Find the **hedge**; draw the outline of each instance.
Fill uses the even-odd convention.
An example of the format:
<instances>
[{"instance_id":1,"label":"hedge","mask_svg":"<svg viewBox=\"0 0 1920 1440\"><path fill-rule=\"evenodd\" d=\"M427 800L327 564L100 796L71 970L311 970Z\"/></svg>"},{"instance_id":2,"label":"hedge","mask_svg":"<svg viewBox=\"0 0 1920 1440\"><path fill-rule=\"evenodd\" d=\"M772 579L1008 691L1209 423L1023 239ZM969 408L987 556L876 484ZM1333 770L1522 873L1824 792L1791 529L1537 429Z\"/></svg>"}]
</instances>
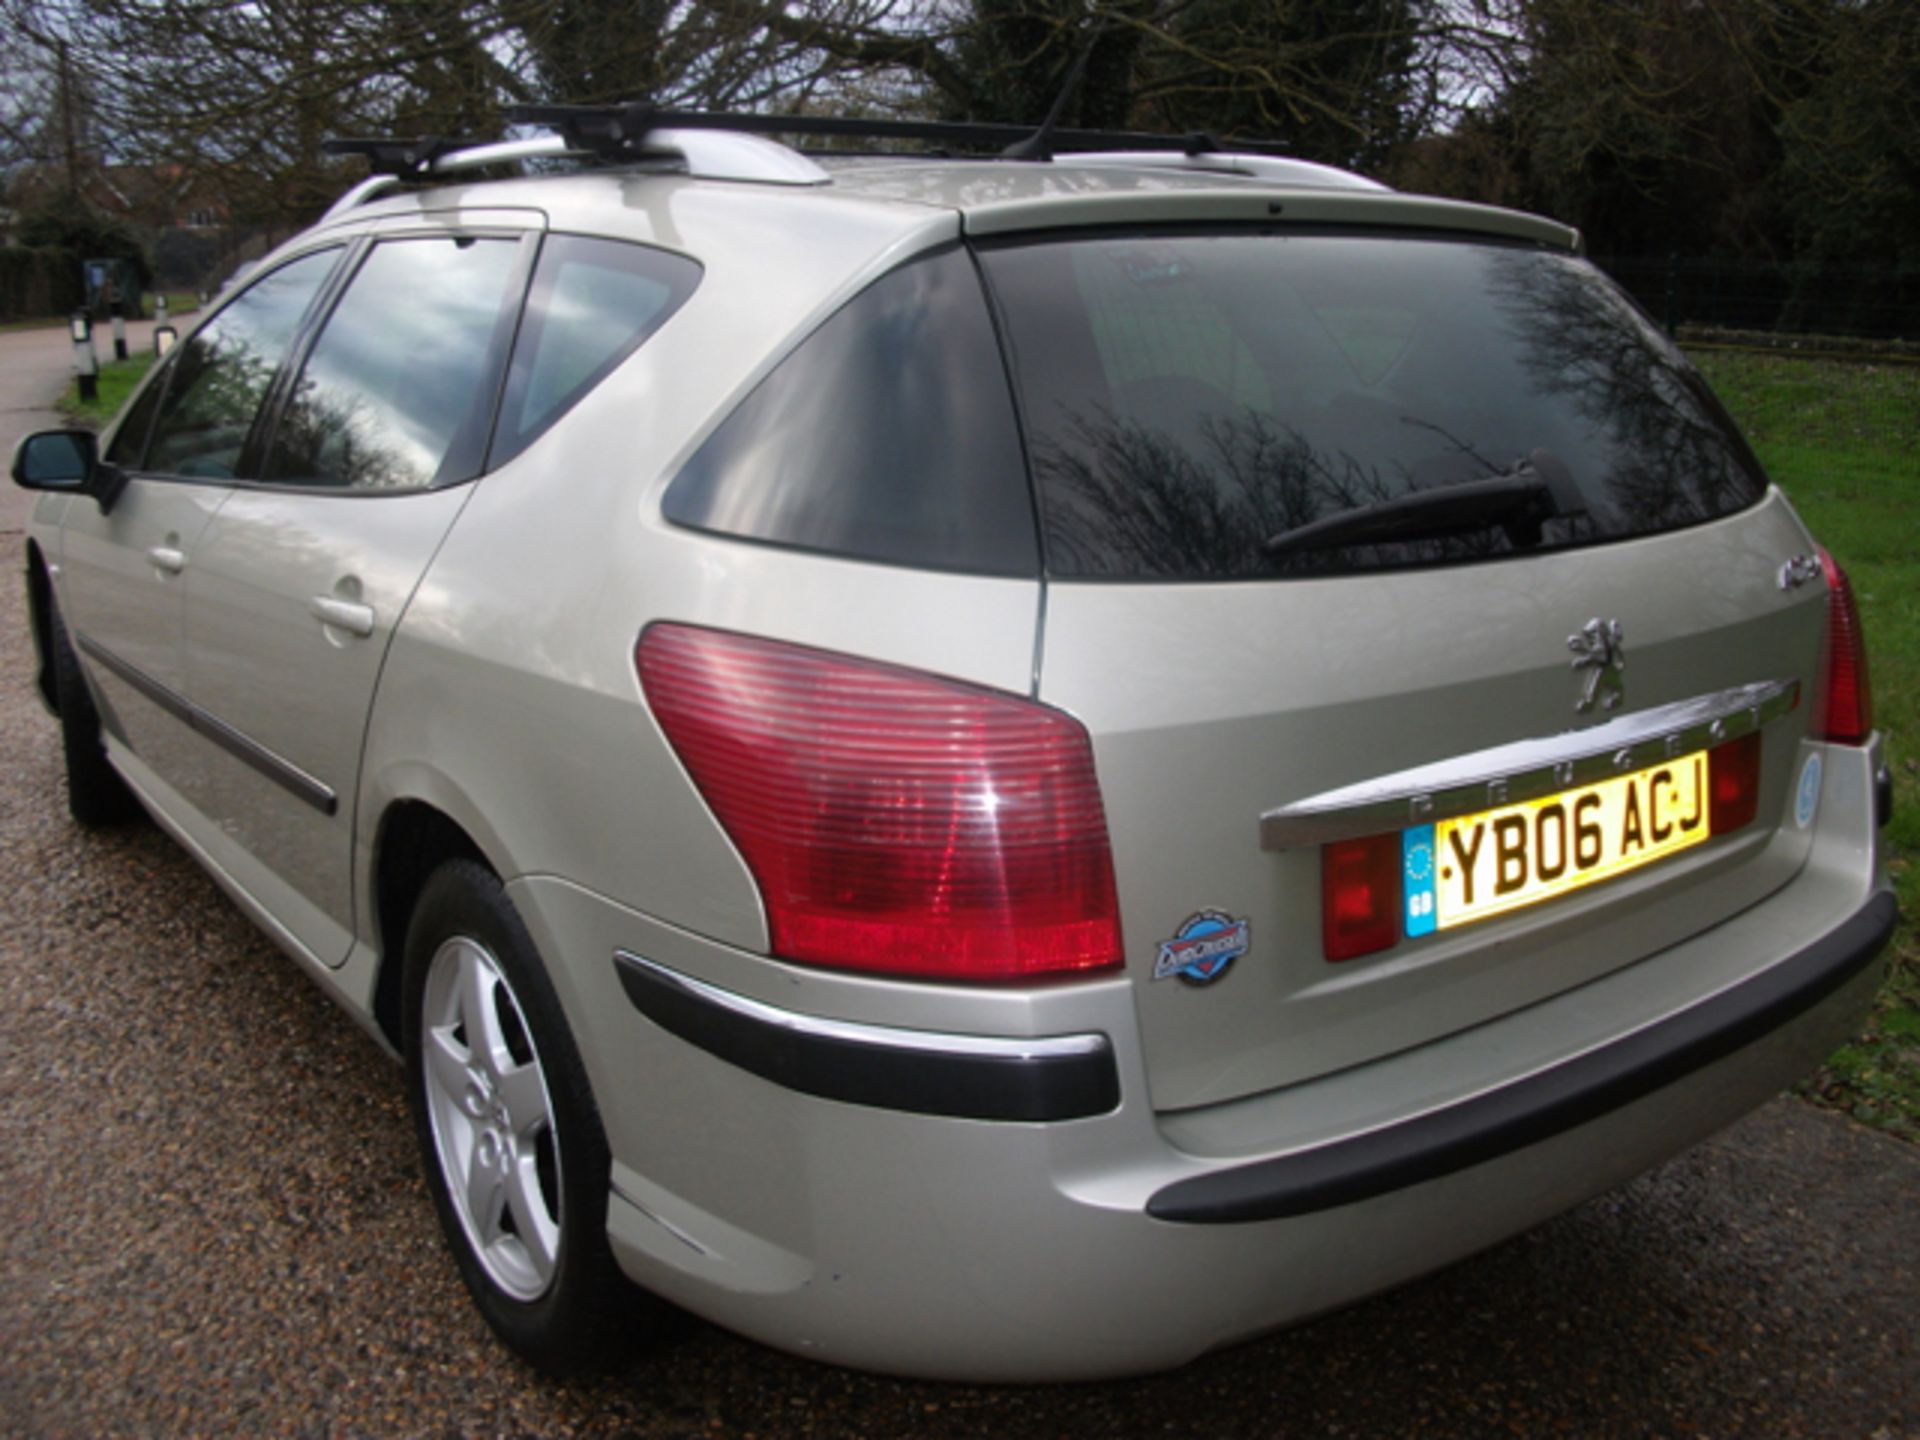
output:
<instances>
[{"instance_id":1,"label":"hedge","mask_svg":"<svg viewBox=\"0 0 1920 1440\"><path fill-rule=\"evenodd\" d=\"M0 246L0 321L67 314L83 305L85 297L81 263L70 251L55 247Z\"/></svg>"}]
</instances>

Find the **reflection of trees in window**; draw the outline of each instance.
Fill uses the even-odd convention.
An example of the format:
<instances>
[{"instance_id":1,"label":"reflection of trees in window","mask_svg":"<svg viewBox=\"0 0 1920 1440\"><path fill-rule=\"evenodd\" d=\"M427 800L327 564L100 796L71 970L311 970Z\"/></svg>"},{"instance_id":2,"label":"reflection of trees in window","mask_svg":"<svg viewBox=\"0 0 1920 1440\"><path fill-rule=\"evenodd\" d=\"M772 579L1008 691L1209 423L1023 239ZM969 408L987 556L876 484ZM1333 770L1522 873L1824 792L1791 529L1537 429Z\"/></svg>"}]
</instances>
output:
<instances>
[{"instance_id":1,"label":"reflection of trees in window","mask_svg":"<svg viewBox=\"0 0 1920 1440\"><path fill-rule=\"evenodd\" d=\"M1526 372L1537 392L1571 406L1593 429L1589 463L1608 462L1605 476L1580 476L1602 533L1617 535L1658 531L1717 517L1752 501L1764 484L1734 429L1686 358L1617 296L1598 274L1579 263L1518 252L1490 252L1488 290L1508 322Z\"/></svg>"},{"instance_id":2,"label":"reflection of trees in window","mask_svg":"<svg viewBox=\"0 0 1920 1440\"><path fill-rule=\"evenodd\" d=\"M520 252L517 242L494 238L438 237L385 240L374 247L314 342L278 427L265 478L291 484L370 490L414 489L467 478L475 471L485 439L477 427L494 392L500 351L495 333Z\"/></svg>"},{"instance_id":3,"label":"reflection of trees in window","mask_svg":"<svg viewBox=\"0 0 1920 1440\"><path fill-rule=\"evenodd\" d=\"M1386 473L1345 453L1317 448L1300 430L1251 409L1202 416L1190 430L1193 441L1101 406L1089 412L1067 411L1062 422L1035 440L1034 464L1047 520L1049 569L1058 574L1208 577L1314 572L1468 559L1500 553L1512 547L1499 528L1422 539L1354 545L1269 558L1262 548L1268 538L1320 518L1391 499L1409 490L1408 476L1397 466Z\"/></svg>"},{"instance_id":4,"label":"reflection of trees in window","mask_svg":"<svg viewBox=\"0 0 1920 1440\"><path fill-rule=\"evenodd\" d=\"M242 335L195 346L183 358L152 444L148 468L163 472L229 478L237 473L241 453L256 412L278 363L278 356L256 348Z\"/></svg>"},{"instance_id":5,"label":"reflection of trees in window","mask_svg":"<svg viewBox=\"0 0 1920 1440\"><path fill-rule=\"evenodd\" d=\"M335 247L303 256L254 281L180 351L146 459L147 469L192 476L231 478L238 473L242 452L257 413L308 304L337 259L340 252Z\"/></svg>"},{"instance_id":6,"label":"reflection of trees in window","mask_svg":"<svg viewBox=\"0 0 1920 1440\"><path fill-rule=\"evenodd\" d=\"M267 471L268 478L344 488L391 490L419 488L429 482L433 474L402 453L364 395L338 388L323 390L309 372L303 375L275 433L274 454Z\"/></svg>"},{"instance_id":7,"label":"reflection of trees in window","mask_svg":"<svg viewBox=\"0 0 1920 1440\"><path fill-rule=\"evenodd\" d=\"M1738 436L1684 358L1582 262L1530 249L1481 246L1383 252L1408 265L1384 297L1410 317L1392 364L1364 383L1322 362L1300 381L1307 341L1298 329L1262 333L1258 307L1220 308L1221 326L1263 377L1248 393L1273 396L1272 405L1239 403L1196 375L1206 350L1179 351L1150 378L1116 377L1111 356L1042 366L1051 396L1029 381L1031 453L1047 531L1048 567L1056 575L1222 578L1448 563L1667 530L1725 514L1755 499L1762 485ZM1535 474L1547 483L1557 513L1490 511L1493 524L1463 524L1455 533L1267 555L1266 539L1346 511L1495 476ZM1338 256L1301 247L1289 273L1311 304L1340 307L1344 275ZM1096 320L1135 320L1146 308L1126 293L1085 304ZM1072 356L1071 346L1027 341L1039 354Z\"/></svg>"}]
</instances>

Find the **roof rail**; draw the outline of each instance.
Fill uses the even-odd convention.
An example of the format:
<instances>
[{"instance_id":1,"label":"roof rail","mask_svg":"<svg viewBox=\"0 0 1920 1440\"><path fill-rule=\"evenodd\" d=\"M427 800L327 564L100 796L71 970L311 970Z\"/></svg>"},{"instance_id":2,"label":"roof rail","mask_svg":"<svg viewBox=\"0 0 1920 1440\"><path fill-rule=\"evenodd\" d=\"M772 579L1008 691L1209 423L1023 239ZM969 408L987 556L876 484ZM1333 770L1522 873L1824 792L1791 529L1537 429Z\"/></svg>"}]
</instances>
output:
<instances>
[{"instance_id":1,"label":"roof rail","mask_svg":"<svg viewBox=\"0 0 1920 1440\"><path fill-rule=\"evenodd\" d=\"M1002 157L1043 162L1061 153L1085 156L1097 163L1146 163L1328 184L1371 185L1359 177L1287 158L1278 147L1262 142L1223 143L1208 134L1167 135L1142 132L1063 129L993 124L665 110L642 104L600 106L524 105L507 110L509 123L559 132L521 140L490 142L439 137L330 139L323 144L328 154L365 156L375 173L342 195L321 219L328 222L402 183L532 158L583 157L628 161L657 159L679 161L694 175L792 185L826 184L830 176L804 154L761 137L775 135L867 140L912 140L933 146L996 150ZM1324 174L1318 181L1306 179L1306 169Z\"/></svg>"},{"instance_id":2,"label":"roof rail","mask_svg":"<svg viewBox=\"0 0 1920 1440\"><path fill-rule=\"evenodd\" d=\"M1389 186L1358 173L1311 161L1278 156L1225 151L1172 155L1162 152L1134 151L1114 151L1074 156L1074 163L1090 166L1148 167L1244 176L1282 184L1337 189L1391 190Z\"/></svg>"},{"instance_id":3,"label":"roof rail","mask_svg":"<svg viewBox=\"0 0 1920 1440\"><path fill-rule=\"evenodd\" d=\"M398 140L342 139L323 142L328 153L366 155L377 172L348 190L322 215L323 224L410 180L421 180L533 158L606 156L604 145L578 144L564 134L495 142L455 142L467 147L449 150L444 142L433 140ZM657 159L682 162L690 173L706 177L801 185L827 184L829 174L800 153L756 136L655 129L647 132L643 144L621 152L629 160Z\"/></svg>"}]
</instances>

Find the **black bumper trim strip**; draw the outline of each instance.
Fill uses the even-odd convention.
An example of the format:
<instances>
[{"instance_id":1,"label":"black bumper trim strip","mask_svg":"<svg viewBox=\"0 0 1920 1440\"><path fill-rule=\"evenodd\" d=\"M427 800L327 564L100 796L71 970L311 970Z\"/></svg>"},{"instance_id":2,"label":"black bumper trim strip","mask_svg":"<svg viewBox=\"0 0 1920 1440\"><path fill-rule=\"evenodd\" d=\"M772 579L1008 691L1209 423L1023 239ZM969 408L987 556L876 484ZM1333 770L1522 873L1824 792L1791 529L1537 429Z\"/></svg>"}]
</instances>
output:
<instances>
[{"instance_id":1,"label":"black bumper trim strip","mask_svg":"<svg viewBox=\"0 0 1920 1440\"><path fill-rule=\"evenodd\" d=\"M1591 1121L1730 1055L1816 1005L1865 968L1884 947L1899 916L1892 892L1882 890L1832 932L1751 980L1605 1047L1501 1089L1379 1131L1296 1153L1178 1181L1153 1194L1145 1208L1155 1219L1192 1224L1245 1223L1306 1215L1377 1197L1489 1161Z\"/></svg>"},{"instance_id":2,"label":"black bumper trim strip","mask_svg":"<svg viewBox=\"0 0 1920 1440\"><path fill-rule=\"evenodd\" d=\"M884 1028L839 1025L771 1009L690 980L656 964L617 952L614 959L617 976L634 1007L667 1032L740 1068L790 1090L835 1101L918 1114L1001 1122L1055 1122L1106 1114L1118 1107L1120 1094L1116 1062L1106 1036L992 1040L948 1036L955 1048L941 1048L942 1037L914 1032L893 1032L912 1043L887 1044Z\"/></svg>"},{"instance_id":3,"label":"black bumper trim strip","mask_svg":"<svg viewBox=\"0 0 1920 1440\"><path fill-rule=\"evenodd\" d=\"M331 817L338 811L336 792L286 760L83 635L75 635L80 649L137 691L195 731L322 814Z\"/></svg>"}]
</instances>

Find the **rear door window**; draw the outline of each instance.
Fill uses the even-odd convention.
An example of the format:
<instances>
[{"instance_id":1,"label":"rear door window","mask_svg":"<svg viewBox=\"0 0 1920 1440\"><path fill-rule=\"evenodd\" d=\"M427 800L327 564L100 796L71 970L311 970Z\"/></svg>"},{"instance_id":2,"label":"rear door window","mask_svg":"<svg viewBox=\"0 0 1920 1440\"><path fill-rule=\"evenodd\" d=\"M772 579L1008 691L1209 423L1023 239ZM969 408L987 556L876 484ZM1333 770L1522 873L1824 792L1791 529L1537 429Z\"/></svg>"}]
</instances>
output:
<instances>
[{"instance_id":1,"label":"rear door window","mask_svg":"<svg viewBox=\"0 0 1920 1440\"><path fill-rule=\"evenodd\" d=\"M1007 377L977 274L965 251L951 249L907 264L872 284L819 327L752 392L699 449L671 485L662 504L666 518L683 525L752 540L881 562L986 574L1033 576L1038 566L1032 509Z\"/></svg>"},{"instance_id":2,"label":"rear door window","mask_svg":"<svg viewBox=\"0 0 1920 1440\"><path fill-rule=\"evenodd\" d=\"M1705 521L1751 503L1766 487L1756 462L1685 358L1595 269L1573 256L1517 245L1433 236L1249 232L1112 235L997 245L981 253L1010 341L1042 520L1048 571L1060 577L1222 579L1444 563L1611 540ZM1304 527L1430 490L1517 477L1541 493L1521 511L1507 499L1484 525L1422 509L1426 527L1276 551L1268 542Z\"/></svg>"},{"instance_id":3,"label":"rear door window","mask_svg":"<svg viewBox=\"0 0 1920 1440\"><path fill-rule=\"evenodd\" d=\"M522 241L507 238L417 237L380 242L367 255L312 346L276 427L263 478L276 483L364 491L406 491L468 479L479 472L514 309L524 285Z\"/></svg>"},{"instance_id":4,"label":"rear door window","mask_svg":"<svg viewBox=\"0 0 1920 1440\"><path fill-rule=\"evenodd\" d=\"M701 266L686 257L626 242L574 235L551 235L544 241L525 316L515 345L489 465L498 466L520 453L661 327L688 298L700 280Z\"/></svg>"}]
</instances>

